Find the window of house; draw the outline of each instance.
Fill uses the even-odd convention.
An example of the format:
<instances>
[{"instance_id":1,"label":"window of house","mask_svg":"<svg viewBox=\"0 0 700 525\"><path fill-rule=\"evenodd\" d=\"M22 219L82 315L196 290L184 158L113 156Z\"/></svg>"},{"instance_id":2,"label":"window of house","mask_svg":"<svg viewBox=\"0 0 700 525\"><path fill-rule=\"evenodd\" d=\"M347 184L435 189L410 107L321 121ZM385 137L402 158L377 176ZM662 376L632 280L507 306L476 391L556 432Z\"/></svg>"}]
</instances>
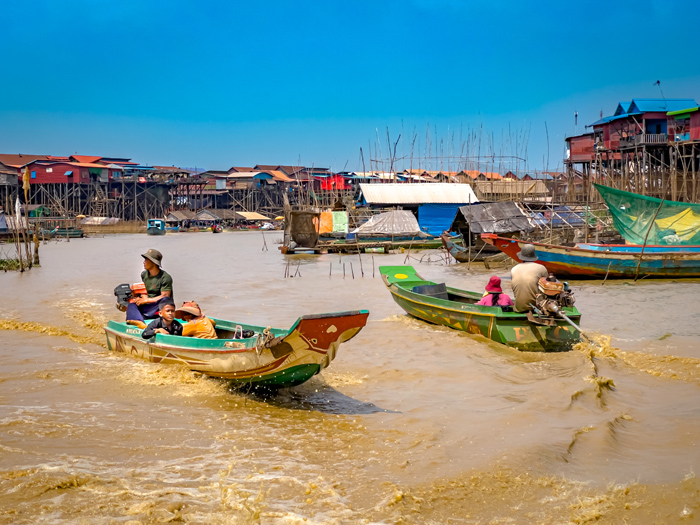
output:
<instances>
[{"instance_id":1,"label":"window of house","mask_svg":"<svg viewBox=\"0 0 700 525\"><path fill-rule=\"evenodd\" d=\"M31 171L31 178L34 179L36 178L36 171Z\"/></svg>"}]
</instances>

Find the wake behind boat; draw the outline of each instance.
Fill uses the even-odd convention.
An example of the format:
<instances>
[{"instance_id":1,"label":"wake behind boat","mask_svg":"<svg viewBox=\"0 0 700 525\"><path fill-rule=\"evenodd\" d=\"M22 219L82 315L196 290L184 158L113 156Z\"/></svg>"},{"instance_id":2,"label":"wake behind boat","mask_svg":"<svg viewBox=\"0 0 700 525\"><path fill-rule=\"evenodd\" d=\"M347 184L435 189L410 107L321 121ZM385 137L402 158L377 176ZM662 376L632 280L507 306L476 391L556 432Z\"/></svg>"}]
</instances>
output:
<instances>
[{"instance_id":1,"label":"wake behind boat","mask_svg":"<svg viewBox=\"0 0 700 525\"><path fill-rule=\"evenodd\" d=\"M495 341L523 351L559 351L571 349L572 345L580 341L580 332L564 319L544 314L536 315L506 311L499 307L475 305L481 298L483 294L458 289L423 279L412 266L383 266L378 269L395 302L411 315L429 322L442 325L472 334L481 335ZM575 307L569 306L560 309L574 324L579 325L581 315Z\"/></svg>"},{"instance_id":2,"label":"wake behind boat","mask_svg":"<svg viewBox=\"0 0 700 525\"><path fill-rule=\"evenodd\" d=\"M351 339L365 326L369 312L365 310L302 316L288 329L282 329L241 324L221 319L210 318L215 322L218 339L203 339L158 333L148 341L141 337L142 330L124 322L109 321L105 329L108 348L113 351L133 355L155 363L183 365L192 370L214 377L230 380L233 384L270 388L292 387L303 383L330 365L336 355L340 344Z\"/></svg>"}]
</instances>

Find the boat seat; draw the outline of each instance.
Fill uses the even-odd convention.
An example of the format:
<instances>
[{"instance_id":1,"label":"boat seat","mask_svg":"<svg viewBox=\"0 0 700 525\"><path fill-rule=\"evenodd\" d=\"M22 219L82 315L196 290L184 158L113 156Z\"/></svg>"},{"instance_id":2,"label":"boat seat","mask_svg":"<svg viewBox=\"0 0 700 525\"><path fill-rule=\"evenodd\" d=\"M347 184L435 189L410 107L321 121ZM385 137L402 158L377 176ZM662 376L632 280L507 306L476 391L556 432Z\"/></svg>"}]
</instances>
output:
<instances>
[{"instance_id":1,"label":"boat seat","mask_svg":"<svg viewBox=\"0 0 700 525\"><path fill-rule=\"evenodd\" d=\"M440 299L449 300L449 299L445 283L438 283L440 284L428 285L422 285L413 287L412 291L419 294Z\"/></svg>"}]
</instances>

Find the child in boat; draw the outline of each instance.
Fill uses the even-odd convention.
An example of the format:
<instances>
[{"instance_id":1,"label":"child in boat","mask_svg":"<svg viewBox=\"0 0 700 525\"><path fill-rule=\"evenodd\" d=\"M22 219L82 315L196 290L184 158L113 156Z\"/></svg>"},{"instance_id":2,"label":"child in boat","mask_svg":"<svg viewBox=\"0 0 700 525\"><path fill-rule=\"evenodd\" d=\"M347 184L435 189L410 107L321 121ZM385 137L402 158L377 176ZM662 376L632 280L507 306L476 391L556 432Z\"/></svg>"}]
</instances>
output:
<instances>
[{"instance_id":1,"label":"child in boat","mask_svg":"<svg viewBox=\"0 0 700 525\"><path fill-rule=\"evenodd\" d=\"M174 335L182 335L183 331L183 327L175 318L175 304L171 297L165 297L158 303L159 307L158 318L151 322L142 333L143 339L149 339L158 333Z\"/></svg>"},{"instance_id":2,"label":"child in boat","mask_svg":"<svg viewBox=\"0 0 700 525\"><path fill-rule=\"evenodd\" d=\"M486 292L480 301L476 303L477 305L490 306L511 306L514 304L510 297L502 291L501 284L501 279L497 276L492 276L485 288Z\"/></svg>"},{"instance_id":3,"label":"child in boat","mask_svg":"<svg viewBox=\"0 0 700 525\"><path fill-rule=\"evenodd\" d=\"M202 314L201 309L197 303L193 301L187 301L176 311L174 316L185 321L182 336L211 339L217 339L217 335L215 329L213 321L212 321Z\"/></svg>"}]
</instances>

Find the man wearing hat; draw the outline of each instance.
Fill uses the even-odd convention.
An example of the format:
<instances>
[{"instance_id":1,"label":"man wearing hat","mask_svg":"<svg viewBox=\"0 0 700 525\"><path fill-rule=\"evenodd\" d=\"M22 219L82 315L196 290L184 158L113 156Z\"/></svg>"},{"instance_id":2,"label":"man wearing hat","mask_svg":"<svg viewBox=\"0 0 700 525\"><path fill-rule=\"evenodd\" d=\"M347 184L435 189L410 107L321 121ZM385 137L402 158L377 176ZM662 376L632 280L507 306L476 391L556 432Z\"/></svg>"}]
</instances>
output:
<instances>
[{"instance_id":1,"label":"man wearing hat","mask_svg":"<svg viewBox=\"0 0 700 525\"><path fill-rule=\"evenodd\" d=\"M548 270L541 264L537 263L537 258L534 245L530 244L524 244L517 256L522 261L511 269L511 274L512 280L511 284L515 299L514 311L519 312L526 312L532 309L531 305L535 305L535 299L538 293L538 282L540 277L548 277Z\"/></svg>"},{"instance_id":2,"label":"man wearing hat","mask_svg":"<svg viewBox=\"0 0 700 525\"><path fill-rule=\"evenodd\" d=\"M146 288L147 296L141 296L136 298L134 303L130 303L127 308L126 315L126 319L129 324L133 324L142 328L145 327L144 320L158 318L159 304L160 300L166 297L173 298L173 284L172 277L166 272L161 267L163 255L155 249L149 249L146 253L142 254L144 270L141 275L141 279Z\"/></svg>"}]
</instances>

